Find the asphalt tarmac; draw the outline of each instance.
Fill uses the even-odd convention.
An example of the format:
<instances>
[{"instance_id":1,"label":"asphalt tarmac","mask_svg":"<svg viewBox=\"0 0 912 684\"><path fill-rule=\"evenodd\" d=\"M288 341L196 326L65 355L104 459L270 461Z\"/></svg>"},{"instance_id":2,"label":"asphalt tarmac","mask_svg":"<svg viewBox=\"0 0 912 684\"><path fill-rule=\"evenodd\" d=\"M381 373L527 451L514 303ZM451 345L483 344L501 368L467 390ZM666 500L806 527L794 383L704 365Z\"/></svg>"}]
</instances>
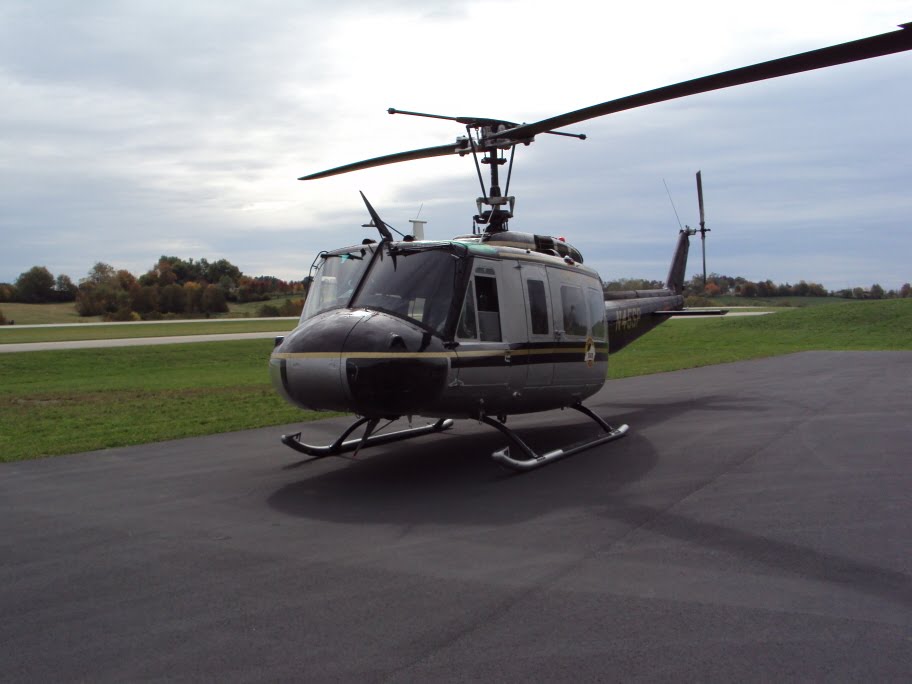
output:
<instances>
[{"instance_id":1,"label":"asphalt tarmac","mask_svg":"<svg viewBox=\"0 0 912 684\"><path fill-rule=\"evenodd\" d=\"M451 432L364 451L356 462L334 458L306 465L277 439L292 426L242 432L0 466L0 678L10 681L529 681L910 681L912 667L912 352L802 354L610 382L589 404L610 421L630 423L629 436L521 476L504 472L488 455L505 444L500 433L462 420ZM595 432L581 415L568 411L509 419L535 446L553 447ZM304 426L312 442L329 441L347 420L333 419Z\"/></svg>"}]
</instances>

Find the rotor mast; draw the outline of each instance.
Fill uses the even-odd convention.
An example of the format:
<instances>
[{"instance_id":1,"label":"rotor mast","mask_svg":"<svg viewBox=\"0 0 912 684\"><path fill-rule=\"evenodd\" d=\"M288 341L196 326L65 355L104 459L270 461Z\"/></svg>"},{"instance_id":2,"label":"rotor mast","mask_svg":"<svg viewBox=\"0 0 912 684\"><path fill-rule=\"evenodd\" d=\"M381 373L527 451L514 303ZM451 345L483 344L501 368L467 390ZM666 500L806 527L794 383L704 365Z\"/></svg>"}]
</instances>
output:
<instances>
[{"instance_id":1,"label":"rotor mast","mask_svg":"<svg viewBox=\"0 0 912 684\"><path fill-rule=\"evenodd\" d=\"M506 231L508 220L513 217L516 197L508 195L515 149L518 144L528 145L534 141L534 135L518 136L511 135L511 130L521 125L514 122L484 117L450 116L409 111L389 108L388 113L456 121L466 126L466 136L457 138L454 151L461 156L471 153L474 159L482 194L476 201L478 213L472 218L476 226L486 226L483 232L490 234ZM499 167L507 163L507 158L498 151L511 151L505 189L501 189ZM546 130L536 132L585 140L587 135ZM480 164L489 166L489 182L486 188ZM485 155L479 160L479 152Z\"/></svg>"},{"instance_id":2,"label":"rotor mast","mask_svg":"<svg viewBox=\"0 0 912 684\"><path fill-rule=\"evenodd\" d=\"M499 167L507 162L506 158L498 153L498 148L491 144L486 144L483 149L487 154L479 162L488 165L490 178L489 187L486 193L479 167L478 170L483 196L476 199L478 214L472 218L476 225L488 225L484 232L491 233L506 231L508 220L512 217L515 204L515 196L504 196L500 188ZM494 124L481 127L480 136L482 140L492 139L491 143L496 143L497 128L504 128L503 124ZM505 148L510 150L512 162L512 156L516 143L509 142ZM473 141L472 150L477 162L477 146ZM512 163L508 173L507 188L512 168ZM491 209L482 210L482 206L487 206Z\"/></svg>"}]
</instances>

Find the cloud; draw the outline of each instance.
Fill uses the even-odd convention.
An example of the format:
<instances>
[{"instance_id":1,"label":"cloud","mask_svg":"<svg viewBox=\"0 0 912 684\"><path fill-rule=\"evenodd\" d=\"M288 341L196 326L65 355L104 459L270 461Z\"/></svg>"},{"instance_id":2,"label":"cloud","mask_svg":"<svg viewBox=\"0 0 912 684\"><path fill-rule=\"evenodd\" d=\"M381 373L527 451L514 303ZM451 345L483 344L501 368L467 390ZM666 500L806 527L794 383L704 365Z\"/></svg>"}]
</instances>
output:
<instances>
[{"instance_id":1,"label":"cloud","mask_svg":"<svg viewBox=\"0 0 912 684\"><path fill-rule=\"evenodd\" d=\"M363 189L387 220L404 230L420 205L431 236L468 232L479 190L471 159L443 158L380 168L316 182L296 182L301 174L384 153L450 142L464 131L448 122L387 116L389 105L454 115L472 114L528 121L695 76L888 30L905 17L898 2L788 4L774 1L757 8L746 27L738 7L706 1L656 10L653 5L595 9L590 3L496 2L271 2L240 6L211 2L44 2L4 2L0 13L0 281L10 280L36 263L78 278L97 260L142 272L163 252L186 257L228 258L244 270L299 278L318 250L361 239L366 216L356 191ZM911 57L901 55L636 110L572 127L591 135L586 142L540 136L533 147L519 149L511 191L518 196L515 229L566 234L606 276L663 276L677 226L661 180L666 179L684 223L696 223L692 172L703 168L714 270L774 279L883 278L909 279L899 254L908 253L908 94L901 87Z\"/></svg>"}]
</instances>

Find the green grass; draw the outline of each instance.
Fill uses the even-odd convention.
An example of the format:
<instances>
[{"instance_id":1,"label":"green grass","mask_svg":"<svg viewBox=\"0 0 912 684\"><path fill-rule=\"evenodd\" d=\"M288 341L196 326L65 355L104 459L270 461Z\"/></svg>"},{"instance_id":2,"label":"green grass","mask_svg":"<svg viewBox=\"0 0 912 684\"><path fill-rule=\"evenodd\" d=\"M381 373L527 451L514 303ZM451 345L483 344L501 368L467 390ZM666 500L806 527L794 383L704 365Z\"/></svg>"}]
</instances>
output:
<instances>
[{"instance_id":1,"label":"green grass","mask_svg":"<svg viewBox=\"0 0 912 684\"><path fill-rule=\"evenodd\" d=\"M284 403L273 391L268 379L267 360L273 344L270 340L104 349L0 354L0 460L9 461L303 421L328 414L306 413ZM809 350L912 350L912 300L890 300L784 310L769 316L670 321L611 358L610 377L619 378Z\"/></svg>"},{"instance_id":2,"label":"green grass","mask_svg":"<svg viewBox=\"0 0 912 684\"><path fill-rule=\"evenodd\" d=\"M13 303L5 302L0 304L0 309L7 320L12 320L21 325L68 323L84 323L101 321L101 317L81 317L77 314L74 303L35 304Z\"/></svg>"},{"instance_id":3,"label":"green grass","mask_svg":"<svg viewBox=\"0 0 912 684\"><path fill-rule=\"evenodd\" d=\"M825 305L853 303L864 303L864 300L851 300L835 297L805 297L795 296L773 297L743 297L731 295L726 295L709 298L713 306L728 307L758 307L767 308L790 307L807 307Z\"/></svg>"},{"instance_id":4,"label":"green grass","mask_svg":"<svg viewBox=\"0 0 912 684\"><path fill-rule=\"evenodd\" d=\"M0 355L0 462L209 434L308 420L327 415L301 411L285 403L273 390L268 379L267 362L272 346L270 339L253 341L5 354Z\"/></svg>"},{"instance_id":5,"label":"green grass","mask_svg":"<svg viewBox=\"0 0 912 684\"><path fill-rule=\"evenodd\" d=\"M912 300L892 300L847 302L830 306L786 309L771 315L709 319L681 319L668 322L612 357L610 361L610 376L616 378L688 368L810 350L912 350Z\"/></svg>"},{"instance_id":6,"label":"green grass","mask_svg":"<svg viewBox=\"0 0 912 684\"><path fill-rule=\"evenodd\" d=\"M88 323L99 322L103 320L101 316L83 317L79 316L73 302L46 304L0 303L0 310L8 320L14 320L18 325L77 323ZM229 302L229 311L225 314L219 314L213 317L220 318L234 318L255 317L260 307L266 304L279 307L287 300L302 299L303 295L299 294L279 297L265 301L240 303Z\"/></svg>"},{"instance_id":7,"label":"green grass","mask_svg":"<svg viewBox=\"0 0 912 684\"><path fill-rule=\"evenodd\" d=\"M302 294L278 297L264 301L259 301L240 303L229 302L229 313L224 315L228 317L252 317L256 316L259 309L266 304L277 307L281 307L286 301L304 299Z\"/></svg>"},{"instance_id":8,"label":"green grass","mask_svg":"<svg viewBox=\"0 0 912 684\"><path fill-rule=\"evenodd\" d=\"M50 328L31 328L19 329L15 326L0 326L0 344L127 338L194 335L252 332L287 332L295 327L296 321L292 319L277 318L266 320L229 320L217 321L208 320L176 322L158 322L146 324L96 324L89 326Z\"/></svg>"}]
</instances>

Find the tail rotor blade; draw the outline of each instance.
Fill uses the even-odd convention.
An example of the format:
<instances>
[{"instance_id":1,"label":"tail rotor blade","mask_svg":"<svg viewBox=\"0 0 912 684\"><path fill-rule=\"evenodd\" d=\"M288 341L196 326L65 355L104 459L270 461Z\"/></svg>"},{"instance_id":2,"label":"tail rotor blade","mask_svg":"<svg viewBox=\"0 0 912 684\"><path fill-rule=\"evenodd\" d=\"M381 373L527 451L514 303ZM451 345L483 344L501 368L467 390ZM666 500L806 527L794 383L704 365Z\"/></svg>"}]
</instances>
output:
<instances>
[{"instance_id":1,"label":"tail rotor blade","mask_svg":"<svg viewBox=\"0 0 912 684\"><path fill-rule=\"evenodd\" d=\"M703 266L703 279L704 291L707 285L706 260L705 240L706 234L709 230L705 226L704 199L703 201L702 180L701 171L697 171L696 176L700 221L700 227L702 254Z\"/></svg>"}]
</instances>

